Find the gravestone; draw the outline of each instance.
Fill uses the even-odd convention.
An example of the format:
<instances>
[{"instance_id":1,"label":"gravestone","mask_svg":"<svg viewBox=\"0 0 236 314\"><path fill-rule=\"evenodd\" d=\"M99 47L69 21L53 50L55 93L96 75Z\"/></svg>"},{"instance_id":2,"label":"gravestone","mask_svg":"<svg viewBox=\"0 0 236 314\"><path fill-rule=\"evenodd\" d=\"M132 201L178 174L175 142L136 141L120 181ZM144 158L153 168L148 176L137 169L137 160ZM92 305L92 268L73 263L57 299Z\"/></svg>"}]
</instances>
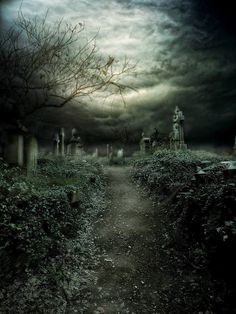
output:
<instances>
[{"instance_id":1,"label":"gravestone","mask_svg":"<svg viewBox=\"0 0 236 314\"><path fill-rule=\"evenodd\" d=\"M4 148L3 156L5 161L9 164L21 166L23 166L24 162L24 137L22 134L12 133L13 134L8 134L7 138L7 142Z\"/></svg>"},{"instance_id":2,"label":"gravestone","mask_svg":"<svg viewBox=\"0 0 236 314\"><path fill-rule=\"evenodd\" d=\"M144 133L142 133L142 137L140 141L140 150L142 153L146 153L150 152L151 148L151 141L150 137L146 137Z\"/></svg>"},{"instance_id":3,"label":"gravestone","mask_svg":"<svg viewBox=\"0 0 236 314\"><path fill-rule=\"evenodd\" d=\"M70 200L71 204L75 204L79 203L79 202L81 199L81 193L80 189L77 189L71 193L71 198Z\"/></svg>"},{"instance_id":4,"label":"gravestone","mask_svg":"<svg viewBox=\"0 0 236 314\"><path fill-rule=\"evenodd\" d=\"M38 144L36 138L33 136L27 136L25 140L25 164L27 172L27 174L31 173L35 171L37 167L38 151Z\"/></svg>"},{"instance_id":5,"label":"gravestone","mask_svg":"<svg viewBox=\"0 0 236 314\"><path fill-rule=\"evenodd\" d=\"M65 133L64 128L61 128L59 134L59 154L62 156L66 155L65 154Z\"/></svg>"},{"instance_id":6,"label":"gravestone","mask_svg":"<svg viewBox=\"0 0 236 314\"><path fill-rule=\"evenodd\" d=\"M53 151L54 155L59 156L59 148L60 138L58 133L56 133L53 139Z\"/></svg>"},{"instance_id":7,"label":"gravestone","mask_svg":"<svg viewBox=\"0 0 236 314\"><path fill-rule=\"evenodd\" d=\"M185 118L182 111L176 106L173 117L173 127L172 131L170 135L170 148L176 150L183 150L187 149L187 145L185 144L184 137L184 122Z\"/></svg>"},{"instance_id":8,"label":"gravestone","mask_svg":"<svg viewBox=\"0 0 236 314\"><path fill-rule=\"evenodd\" d=\"M98 156L98 148L95 148L95 149L92 156L95 158L99 157Z\"/></svg>"},{"instance_id":9,"label":"gravestone","mask_svg":"<svg viewBox=\"0 0 236 314\"><path fill-rule=\"evenodd\" d=\"M72 135L68 143L67 148L67 152L69 155L76 156L82 155L84 153L83 149L83 145L80 137L77 130L74 127L72 130Z\"/></svg>"},{"instance_id":10,"label":"gravestone","mask_svg":"<svg viewBox=\"0 0 236 314\"><path fill-rule=\"evenodd\" d=\"M123 148L122 148L118 150L117 153L117 158L123 158L124 156L124 152Z\"/></svg>"}]
</instances>

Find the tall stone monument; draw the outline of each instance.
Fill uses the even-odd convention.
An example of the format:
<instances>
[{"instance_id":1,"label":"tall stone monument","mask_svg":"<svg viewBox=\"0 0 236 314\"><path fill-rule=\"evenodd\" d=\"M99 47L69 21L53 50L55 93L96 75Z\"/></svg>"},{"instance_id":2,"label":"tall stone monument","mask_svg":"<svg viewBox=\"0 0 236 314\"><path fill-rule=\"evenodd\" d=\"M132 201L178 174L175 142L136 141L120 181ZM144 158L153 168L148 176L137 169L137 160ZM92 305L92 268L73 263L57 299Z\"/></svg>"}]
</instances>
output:
<instances>
[{"instance_id":1,"label":"tall stone monument","mask_svg":"<svg viewBox=\"0 0 236 314\"><path fill-rule=\"evenodd\" d=\"M54 136L53 141L53 152L55 156L59 156L59 148L60 138L58 133L57 132Z\"/></svg>"},{"instance_id":2,"label":"tall stone monument","mask_svg":"<svg viewBox=\"0 0 236 314\"><path fill-rule=\"evenodd\" d=\"M84 151L83 150L83 145L80 137L78 133L77 129L73 128L72 131L72 135L68 143L67 148L67 153L70 155L75 156L82 155Z\"/></svg>"},{"instance_id":3,"label":"tall stone monument","mask_svg":"<svg viewBox=\"0 0 236 314\"><path fill-rule=\"evenodd\" d=\"M27 172L36 169L37 162L38 156L38 145L37 140L22 123L18 121L14 124L5 124L5 128L1 130L2 154L4 161L10 165L15 166L25 167L27 170Z\"/></svg>"},{"instance_id":4,"label":"tall stone monument","mask_svg":"<svg viewBox=\"0 0 236 314\"><path fill-rule=\"evenodd\" d=\"M170 148L176 150L185 150L187 149L187 145L185 144L184 135L184 122L185 118L183 112L176 106L173 117L173 127L172 131L170 135Z\"/></svg>"},{"instance_id":5,"label":"tall stone monument","mask_svg":"<svg viewBox=\"0 0 236 314\"><path fill-rule=\"evenodd\" d=\"M65 133L64 128L61 128L59 134L59 154L62 156L66 155L65 154Z\"/></svg>"},{"instance_id":6,"label":"tall stone monument","mask_svg":"<svg viewBox=\"0 0 236 314\"><path fill-rule=\"evenodd\" d=\"M27 174L29 174L35 171L37 167L38 151L38 143L35 137L33 136L27 136L25 140L25 165L27 172Z\"/></svg>"},{"instance_id":7,"label":"tall stone monument","mask_svg":"<svg viewBox=\"0 0 236 314\"><path fill-rule=\"evenodd\" d=\"M9 134L8 133L7 144L4 149L3 156L5 161L10 164L14 165L23 166L24 162L24 135L20 133L14 132L13 132Z\"/></svg>"}]
</instances>

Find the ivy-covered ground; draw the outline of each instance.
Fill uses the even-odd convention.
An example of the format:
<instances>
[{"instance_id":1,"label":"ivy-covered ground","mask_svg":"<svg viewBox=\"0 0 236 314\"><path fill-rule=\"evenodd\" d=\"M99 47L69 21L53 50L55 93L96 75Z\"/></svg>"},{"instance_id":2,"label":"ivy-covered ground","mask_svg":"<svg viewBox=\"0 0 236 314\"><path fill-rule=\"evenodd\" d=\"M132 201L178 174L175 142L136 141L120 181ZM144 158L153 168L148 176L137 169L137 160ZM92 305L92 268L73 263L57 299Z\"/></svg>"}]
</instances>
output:
<instances>
[{"instance_id":1,"label":"ivy-covered ground","mask_svg":"<svg viewBox=\"0 0 236 314\"><path fill-rule=\"evenodd\" d=\"M0 314L42 313L57 314L65 313L106 314L225 314L236 313L236 279L234 250L236 243L236 179L226 171L226 165L221 163L226 157L204 152L177 152L162 150L148 156L135 156L132 168L130 159L125 163L115 162L104 167L93 159L41 158L37 172L27 177L22 169L8 167L3 161L0 165Z\"/></svg>"},{"instance_id":2,"label":"ivy-covered ground","mask_svg":"<svg viewBox=\"0 0 236 314\"><path fill-rule=\"evenodd\" d=\"M27 177L21 169L8 167L4 162L0 163L0 307L0 313L67 313L71 303L81 309L86 308L87 297L84 290L91 279L89 269L95 265L98 259L94 239L93 229L94 223L104 208L104 199L105 181L101 165L91 160L80 159L76 160L65 158L41 158L39 162L38 172Z\"/></svg>"},{"instance_id":3,"label":"ivy-covered ground","mask_svg":"<svg viewBox=\"0 0 236 314\"><path fill-rule=\"evenodd\" d=\"M156 223L157 248L159 253L159 265L163 264L164 272L171 274L173 280L169 281L165 288L166 300L163 304L164 313L236 313L235 297L236 293L236 261L234 252L236 244L236 177L230 177L225 170L225 165L221 163L226 157L204 152L176 152L164 150L147 157L141 157L135 161L132 174L136 183L145 188L146 192L153 200L155 209ZM195 176L197 170L199 175ZM201 168L205 170L203 174Z\"/></svg>"}]
</instances>

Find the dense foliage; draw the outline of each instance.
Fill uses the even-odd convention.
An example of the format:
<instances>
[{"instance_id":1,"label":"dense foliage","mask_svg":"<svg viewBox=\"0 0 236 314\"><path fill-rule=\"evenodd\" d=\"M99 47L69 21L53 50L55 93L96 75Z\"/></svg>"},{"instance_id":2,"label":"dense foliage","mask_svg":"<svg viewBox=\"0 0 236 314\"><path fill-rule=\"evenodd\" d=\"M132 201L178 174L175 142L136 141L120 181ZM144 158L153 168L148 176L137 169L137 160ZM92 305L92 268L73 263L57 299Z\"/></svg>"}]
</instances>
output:
<instances>
[{"instance_id":1,"label":"dense foliage","mask_svg":"<svg viewBox=\"0 0 236 314\"><path fill-rule=\"evenodd\" d=\"M65 251L65 245L68 240L76 237L81 228L79 216L89 208L94 208L94 196L101 196L104 188L103 176L101 166L92 161L65 159L60 158L51 160L47 159L40 159L38 173L31 177L26 177L22 170L18 168L10 168L1 161L0 194L0 260L1 270L0 275L1 283L4 284L13 278L17 273L22 274L22 271L28 268L34 268L42 262L61 254Z\"/></svg>"},{"instance_id":2,"label":"dense foliage","mask_svg":"<svg viewBox=\"0 0 236 314\"><path fill-rule=\"evenodd\" d=\"M154 197L159 205L156 210L163 211L168 218L166 220L169 225L169 235L184 257L192 267L200 272L211 273L212 279L215 284L215 298L211 302L215 306L214 310L221 309L219 313L230 313L235 310L233 296L236 290L235 283L236 276L235 267L236 260L233 253L236 243L236 181L235 177L225 177L224 172L225 166L220 162L228 158L206 152L182 151L172 151L164 150L156 152L153 156L149 156L137 159L134 163L133 176L138 183L145 187L152 197ZM203 169L203 175L200 174Z\"/></svg>"},{"instance_id":3,"label":"dense foliage","mask_svg":"<svg viewBox=\"0 0 236 314\"><path fill-rule=\"evenodd\" d=\"M140 182L145 184L151 192L155 192L158 193L158 197L165 197L176 191L176 190L189 184L192 179L194 174L199 166L204 162L211 163L220 162L226 158L210 153L204 152L179 151L161 150L150 156L145 157L141 156L134 163L135 170L133 173L134 178Z\"/></svg>"}]
</instances>

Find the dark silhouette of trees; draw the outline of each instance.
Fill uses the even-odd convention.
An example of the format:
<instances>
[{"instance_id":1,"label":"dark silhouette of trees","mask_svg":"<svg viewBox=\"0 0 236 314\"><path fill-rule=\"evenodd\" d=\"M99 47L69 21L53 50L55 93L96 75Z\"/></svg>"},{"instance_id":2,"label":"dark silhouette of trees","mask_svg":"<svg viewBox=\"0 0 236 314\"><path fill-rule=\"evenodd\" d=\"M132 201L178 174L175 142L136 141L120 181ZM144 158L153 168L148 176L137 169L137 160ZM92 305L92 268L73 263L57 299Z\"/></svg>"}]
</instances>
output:
<instances>
[{"instance_id":1,"label":"dark silhouette of trees","mask_svg":"<svg viewBox=\"0 0 236 314\"><path fill-rule=\"evenodd\" d=\"M120 82L123 75L130 72L133 68L126 59L121 63L113 57L109 56L105 58L100 55L96 43L96 36L90 39L86 39L83 24L71 25L61 20L54 24L48 22L47 15L42 19L36 17L33 19L26 18L20 11L14 26L1 34L0 43L0 101L2 116L11 116L11 118L21 120L33 113L44 108L60 108L73 101L78 101L83 97L90 96L98 91L103 92L106 96L110 93L122 92L126 87Z\"/></svg>"}]
</instances>

